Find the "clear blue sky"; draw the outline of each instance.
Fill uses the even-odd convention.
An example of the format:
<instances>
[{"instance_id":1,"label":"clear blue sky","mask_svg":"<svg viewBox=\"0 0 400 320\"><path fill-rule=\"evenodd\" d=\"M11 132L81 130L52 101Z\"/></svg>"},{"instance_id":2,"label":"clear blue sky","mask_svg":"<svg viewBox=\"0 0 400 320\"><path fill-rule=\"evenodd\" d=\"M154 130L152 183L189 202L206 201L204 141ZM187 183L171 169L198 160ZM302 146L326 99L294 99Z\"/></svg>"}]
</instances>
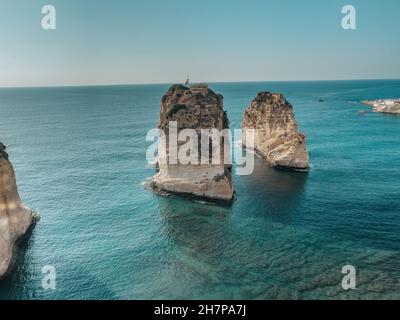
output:
<instances>
[{"instance_id":1,"label":"clear blue sky","mask_svg":"<svg viewBox=\"0 0 400 320\"><path fill-rule=\"evenodd\" d=\"M193 81L209 81L316 80L343 79L400 78L400 0L394 0L152 0L0 0L0 86L26 86L182 82L188 74ZM346 31L341 28L341 7L346 4L353 4L357 10L357 31ZM55 5L57 12L57 30L47 32L41 28L41 7L47 4Z\"/></svg>"}]
</instances>

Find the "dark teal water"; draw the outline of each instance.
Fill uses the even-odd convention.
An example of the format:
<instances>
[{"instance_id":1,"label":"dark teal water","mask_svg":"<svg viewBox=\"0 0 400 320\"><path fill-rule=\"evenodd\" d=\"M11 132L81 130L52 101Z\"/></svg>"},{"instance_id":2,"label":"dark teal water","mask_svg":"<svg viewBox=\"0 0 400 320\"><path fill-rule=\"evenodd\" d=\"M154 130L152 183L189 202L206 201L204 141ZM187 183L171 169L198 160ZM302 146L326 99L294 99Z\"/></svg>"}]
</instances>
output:
<instances>
[{"instance_id":1,"label":"dark teal water","mask_svg":"<svg viewBox=\"0 0 400 320\"><path fill-rule=\"evenodd\" d=\"M19 265L13 275L0 283L0 299L88 299L200 298L237 299L333 299L356 298L400 298L400 117L372 113L369 108L360 104L361 99L400 98L400 81L350 81L345 82L239 83L210 85L214 90L223 94L233 129L240 127L242 113L257 92L266 90L282 92L294 106L297 119L307 134L312 167L308 174L279 171L266 167L257 159L254 175L233 177L238 198L231 208L198 202L178 197L162 198L147 190L142 184L155 173L145 160L147 130L156 127L160 98L169 86L158 85L62 88L0 89L0 140L9 145L9 153L16 171L20 194L26 204L39 212L42 218L19 256ZM341 269L346 263L357 267L357 290L345 292L341 286ZM56 290L44 290L41 285L44 265L54 265L58 274Z\"/></svg>"}]
</instances>

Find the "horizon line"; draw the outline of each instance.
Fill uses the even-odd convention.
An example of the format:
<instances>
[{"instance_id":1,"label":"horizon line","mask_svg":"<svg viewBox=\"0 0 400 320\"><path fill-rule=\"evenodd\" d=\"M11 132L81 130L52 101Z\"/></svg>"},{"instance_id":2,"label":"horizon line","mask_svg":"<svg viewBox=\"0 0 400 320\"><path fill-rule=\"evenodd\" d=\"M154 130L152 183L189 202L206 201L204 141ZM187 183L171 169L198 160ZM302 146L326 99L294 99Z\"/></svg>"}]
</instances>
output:
<instances>
[{"instance_id":1,"label":"horizon line","mask_svg":"<svg viewBox=\"0 0 400 320\"><path fill-rule=\"evenodd\" d=\"M400 80L400 76L399 78L373 78L335 79L331 79L293 80L248 80L216 81L210 81L212 82L202 81L195 82L188 84L205 83L210 84L251 83L274 83L297 82L335 82L358 81L387 81ZM15 86L0 86L0 89L14 89L55 88L65 88L88 87L97 87L120 86L133 86L156 85L167 85L180 84L180 82L164 82L142 83L139 82L135 83L131 83L91 84L65 84L43 85L37 85Z\"/></svg>"}]
</instances>

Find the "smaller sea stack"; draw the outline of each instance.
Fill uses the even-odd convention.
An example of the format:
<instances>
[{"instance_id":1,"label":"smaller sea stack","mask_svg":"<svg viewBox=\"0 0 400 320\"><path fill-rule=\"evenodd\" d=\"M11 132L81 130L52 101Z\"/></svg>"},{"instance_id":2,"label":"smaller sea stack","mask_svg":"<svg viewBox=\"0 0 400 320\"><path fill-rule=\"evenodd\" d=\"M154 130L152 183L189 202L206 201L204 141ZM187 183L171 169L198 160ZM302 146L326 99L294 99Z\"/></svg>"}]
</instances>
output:
<instances>
[{"instance_id":1,"label":"smaller sea stack","mask_svg":"<svg viewBox=\"0 0 400 320\"><path fill-rule=\"evenodd\" d=\"M268 92L261 92L257 96L246 110L243 116L242 128L243 132L243 144L245 147L252 148L271 166L296 170L309 170L309 156L306 145L306 137L305 133L299 133L292 105L286 100L282 94L276 94ZM249 130L254 128L254 146L250 146L250 135L253 130Z\"/></svg>"}]
</instances>

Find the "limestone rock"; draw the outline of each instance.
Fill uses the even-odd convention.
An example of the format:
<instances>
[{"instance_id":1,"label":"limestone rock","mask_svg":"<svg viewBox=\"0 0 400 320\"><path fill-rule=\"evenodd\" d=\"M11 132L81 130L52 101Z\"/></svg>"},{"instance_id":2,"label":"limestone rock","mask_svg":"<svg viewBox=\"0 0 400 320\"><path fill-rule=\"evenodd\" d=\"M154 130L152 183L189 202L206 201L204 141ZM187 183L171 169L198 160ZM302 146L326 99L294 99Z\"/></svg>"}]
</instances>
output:
<instances>
[{"instance_id":1,"label":"limestone rock","mask_svg":"<svg viewBox=\"0 0 400 320\"><path fill-rule=\"evenodd\" d=\"M242 125L243 135L242 139L244 147L253 148L269 165L273 166L298 170L309 170L309 157L306 145L306 137L304 133L299 133L292 105L286 100L282 94L275 94L267 92L263 92L258 94L244 113ZM254 129L254 146L248 146L250 130L247 129Z\"/></svg>"},{"instance_id":2,"label":"limestone rock","mask_svg":"<svg viewBox=\"0 0 400 320\"><path fill-rule=\"evenodd\" d=\"M11 269L16 248L16 244L27 232L33 223L35 221L31 210L25 207L20 198L17 189L15 176L13 168L8 158L5 146L0 142L0 278L4 276Z\"/></svg>"},{"instance_id":3,"label":"limestone rock","mask_svg":"<svg viewBox=\"0 0 400 320\"><path fill-rule=\"evenodd\" d=\"M400 99L379 99L381 100L365 101L361 102L364 104L372 107L374 112L385 113L392 114L396 114L400 115Z\"/></svg>"},{"instance_id":4,"label":"limestone rock","mask_svg":"<svg viewBox=\"0 0 400 320\"><path fill-rule=\"evenodd\" d=\"M200 162L201 154L205 147L202 143L201 134L201 129L216 129L220 131L229 128L229 123L226 113L223 108L223 97L209 89L207 85L187 87L180 85L173 85L162 98L160 109L159 129L165 133L165 137L160 138L158 153L158 163L159 173L152 180L152 184L159 189L175 193L182 193L214 200L232 201L234 191L231 182L231 164L224 162L225 152L229 156L230 150L226 150L220 140L220 161L218 165L211 162L206 164ZM196 131L198 142L198 163L183 164L180 160L173 162L173 139L170 135L170 123L175 123L178 135L184 129L192 129ZM184 142L178 142L177 153L181 150Z\"/></svg>"}]
</instances>

